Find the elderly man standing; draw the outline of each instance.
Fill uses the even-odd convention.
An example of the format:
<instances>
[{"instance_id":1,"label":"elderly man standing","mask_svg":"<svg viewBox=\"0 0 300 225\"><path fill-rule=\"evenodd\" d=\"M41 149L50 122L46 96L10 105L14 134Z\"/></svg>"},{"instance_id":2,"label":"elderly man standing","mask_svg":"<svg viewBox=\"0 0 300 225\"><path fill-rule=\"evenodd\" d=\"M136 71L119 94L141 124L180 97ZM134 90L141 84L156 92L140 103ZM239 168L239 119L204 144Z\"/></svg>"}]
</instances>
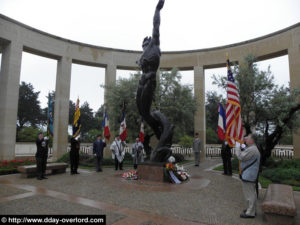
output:
<instances>
[{"instance_id":1,"label":"elderly man standing","mask_svg":"<svg viewBox=\"0 0 300 225\"><path fill-rule=\"evenodd\" d=\"M201 141L199 137L199 134L197 133L196 132L195 137L193 143L193 148L195 159L195 166L199 166L200 161L201 145Z\"/></svg>"},{"instance_id":2,"label":"elderly man standing","mask_svg":"<svg viewBox=\"0 0 300 225\"><path fill-rule=\"evenodd\" d=\"M112 152L112 158L115 159L115 170L118 170L118 167L121 170L123 170L123 162L125 155L125 151L124 149L126 145L125 141L123 141L120 139L120 135L117 135L114 141L111 145L110 148Z\"/></svg>"},{"instance_id":3,"label":"elderly man standing","mask_svg":"<svg viewBox=\"0 0 300 225\"><path fill-rule=\"evenodd\" d=\"M143 162L143 151L144 147L142 143L141 143L139 138L136 138L136 143L132 145L132 155L133 159L134 169L137 169L138 164L142 162Z\"/></svg>"},{"instance_id":4,"label":"elderly man standing","mask_svg":"<svg viewBox=\"0 0 300 225\"><path fill-rule=\"evenodd\" d=\"M237 157L240 161L241 177L244 196L247 202L247 209L243 211L243 213L239 216L242 218L254 218L256 213L256 201L257 197L256 192L256 181L259 170L260 160L260 153L255 143L254 136L250 133L245 139L247 148L241 152L240 143L236 143L236 153Z\"/></svg>"}]
</instances>

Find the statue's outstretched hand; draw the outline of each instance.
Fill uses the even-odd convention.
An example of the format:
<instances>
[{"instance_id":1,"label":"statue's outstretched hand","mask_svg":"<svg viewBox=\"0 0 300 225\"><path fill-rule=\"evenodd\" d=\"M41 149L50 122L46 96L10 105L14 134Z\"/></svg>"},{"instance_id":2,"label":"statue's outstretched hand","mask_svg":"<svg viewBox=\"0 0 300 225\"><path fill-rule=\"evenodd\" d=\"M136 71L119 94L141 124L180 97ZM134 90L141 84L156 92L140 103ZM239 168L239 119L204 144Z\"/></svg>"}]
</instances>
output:
<instances>
[{"instance_id":1,"label":"statue's outstretched hand","mask_svg":"<svg viewBox=\"0 0 300 225\"><path fill-rule=\"evenodd\" d=\"M158 4L157 5L156 9L161 10L163 7L165 0L159 0Z\"/></svg>"}]
</instances>

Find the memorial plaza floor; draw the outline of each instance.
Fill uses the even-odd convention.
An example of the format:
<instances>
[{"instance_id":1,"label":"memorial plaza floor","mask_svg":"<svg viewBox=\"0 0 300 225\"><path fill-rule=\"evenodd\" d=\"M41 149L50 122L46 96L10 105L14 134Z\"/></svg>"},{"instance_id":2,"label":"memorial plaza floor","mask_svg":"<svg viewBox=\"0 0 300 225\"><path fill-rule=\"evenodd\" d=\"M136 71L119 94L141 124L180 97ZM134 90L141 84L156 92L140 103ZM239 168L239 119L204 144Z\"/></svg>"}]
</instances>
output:
<instances>
[{"instance_id":1,"label":"memorial plaza floor","mask_svg":"<svg viewBox=\"0 0 300 225\"><path fill-rule=\"evenodd\" d=\"M220 163L220 159L205 160L198 168L190 164L185 166L191 175L190 181L183 184L177 184L159 183L139 180L135 181L128 181L121 177L122 171L116 171L112 168L104 168L103 172L97 173L93 171L80 169L80 174L72 176L68 173L49 176L47 180L38 180L34 178L21 178L19 174L0 176L0 215L38 214L54 215L61 214L106 214L107 224L120 225L151 225L166 224L170 225L199 224L226 224L230 225L253 224L268 224L261 210L261 205L265 191L261 188L257 206L257 215L255 219L242 219L238 216L246 206L242 191L241 181L236 177L223 176L220 172L211 170L214 166ZM294 192L297 210L296 224L300 224L300 192ZM126 172L132 168L125 168Z\"/></svg>"}]
</instances>

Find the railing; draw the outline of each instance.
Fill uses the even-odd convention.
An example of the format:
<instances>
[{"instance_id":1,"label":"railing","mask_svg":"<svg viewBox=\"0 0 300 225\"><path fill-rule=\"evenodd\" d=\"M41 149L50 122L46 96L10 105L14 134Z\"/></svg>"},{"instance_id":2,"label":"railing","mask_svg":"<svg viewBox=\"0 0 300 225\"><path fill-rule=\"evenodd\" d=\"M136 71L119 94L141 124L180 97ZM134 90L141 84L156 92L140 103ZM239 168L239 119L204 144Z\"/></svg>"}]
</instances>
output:
<instances>
[{"instance_id":1,"label":"railing","mask_svg":"<svg viewBox=\"0 0 300 225\"><path fill-rule=\"evenodd\" d=\"M285 158L292 159L294 155L294 153L293 146L291 146L277 145L272 151L272 156L276 158ZM221 145L214 145L210 144L212 145L206 145L206 157L221 157ZM235 155L235 149L233 148L231 149L232 155Z\"/></svg>"},{"instance_id":2,"label":"railing","mask_svg":"<svg viewBox=\"0 0 300 225\"><path fill-rule=\"evenodd\" d=\"M272 152L272 156L276 158L285 158L292 159L294 155L293 146L280 145L276 145ZM213 144L206 144L206 149L205 153L206 157L221 157L221 145ZM181 154L187 156L193 156L193 152L192 148L190 148L182 147L178 145L174 145L170 148L172 148L172 152L175 153ZM93 154L92 143L81 143L80 147L80 151L87 154L91 155ZM127 144L129 145L125 148L125 152L131 154L131 148L132 144ZM52 155L53 149L49 147L49 155ZM231 149L232 155L235 155L235 149L233 148ZM69 145L67 150L68 152L70 151L70 147ZM28 155L35 155L32 153L28 153Z\"/></svg>"}]
</instances>

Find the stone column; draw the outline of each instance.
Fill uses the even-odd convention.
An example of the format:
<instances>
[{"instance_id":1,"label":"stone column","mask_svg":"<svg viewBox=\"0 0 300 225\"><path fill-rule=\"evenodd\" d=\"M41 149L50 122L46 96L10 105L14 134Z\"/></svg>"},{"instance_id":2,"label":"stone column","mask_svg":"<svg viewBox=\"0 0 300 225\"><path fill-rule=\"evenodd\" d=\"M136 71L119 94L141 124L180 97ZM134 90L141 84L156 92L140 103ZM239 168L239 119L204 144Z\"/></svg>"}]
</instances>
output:
<instances>
[{"instance_id":1,"label":"stone column","mask_svg":"<svg viewBox=\"0 0 300 225\"><path fill-rule=\"evenodd\" d=\"M54 122L53 153L53 160L57 159L67 152L68 142L68 132L69 110L69 102L70 90L71 72L72 60L66 57L62 57L58 62L57 67L56 81L54 118Z\"/></svg>"},{"instance_id":2,"label":"stone column","mask_svg":"<svg viewBox=\"0 0 300 225\"><path fill-rule=\"evenodd\" d=\"M11 42L3 48L2 55L1 69L0 78L0 160L10 160L15 158L16 127L18 106L20 75L22 58L22 53L23 47L20 43Z\"/></svg>"},{"instance_id":3,"label":"stone column","mask_svg":"<svg viewBox=\"0 0 300 225\"><path fill-rule=\"evenodd\" d=\"M108 64L106 67L105 72L105 86L112 84L114 84L116 81L116 72L117 68L116 66L112 64ZM111 156L111 150L109 150L109 147L112 141L113 139L114 141L114 132L116 132L112 129L114 125L114 120L113 122L110 118L110 115L108 115L109 119L109 123L110 131L111 135L109 143L107 143L108 145L104 150L104 157L106 158L110 158ZM105 88L104 93L104 103L107 108L109 107L109 103L107 101L107 91Z\"/></svg>"},{"instance_id":4,"label":"stone column","mask_svg":"<svg viewBox=\"0 0 300 225\"><path fill-rule=\"evenodd\" d=\"M291 88L300 88L300 45L299 43L296 47L288 49L289 66L290 74L290 84ZM294 133L293 136L294 156L294 158L296 158L300 159L300 135Z\"/></svg>"},{"instance_id":5,"label":"stone column","mask_svg":"<svg viewBox=\"0 0 300 225\"><path fill-rule=\"evenodd\" d=\"M108 65L107 66L105 70L105 86L111 84L115 83L116 81L116 69L117 69L115 65L110 65L112 64ZM104 91L104 102L105 104L107 103L106 88Z\"/></svg>"},{"instance_id":6,"label":"stone column","mask_svg":"<svg viewBox=\"0 0 300 225\"><path fill-rule=\"evenodd\" d=\"M205 158L206 134L206 125L205 104L205 82L204 71L203 66L195 66L194 69L194 95L196 99L197 105L197 110L194 117L194 133L198 132L200 138L202 142L202 152L200 156L202 162Z\"/></svg>"}]
</instances>

